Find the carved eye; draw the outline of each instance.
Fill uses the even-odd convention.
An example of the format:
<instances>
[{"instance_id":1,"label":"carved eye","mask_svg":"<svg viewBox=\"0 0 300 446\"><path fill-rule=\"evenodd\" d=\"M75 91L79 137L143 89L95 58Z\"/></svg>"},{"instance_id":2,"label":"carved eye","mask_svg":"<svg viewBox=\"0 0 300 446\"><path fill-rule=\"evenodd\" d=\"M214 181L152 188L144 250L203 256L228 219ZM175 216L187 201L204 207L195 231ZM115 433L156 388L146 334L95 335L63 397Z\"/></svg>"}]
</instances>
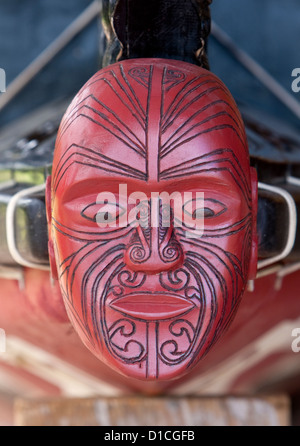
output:
<instances>
[{"instance_id":1,"label":"carved eye","mask_svg":"<svg viewBox=\"0 0 300 446\"><path fill-rule=\"evenodd\" d=\"M108 200L103 201L95 202L87 206L82 210L81 215L85 218L91 221L98 223L116 223L120 217L120 216L124 214L125 210L122 206L114 202L115 203L108 202Z\"/></svg>"},{"instance_id":2,"label":"carved eye","mask_svg":"<svg viewBox=\"0 0 300 446\"><path fill-rule=\"evenodd\" d=\"M227 209L222 203L217 200L213 199L201 199L203 198L196 199L196 198L186 202L183 206L183 211L189 218L196 219L204 218L205 219L217 217L225 212Z\"/></svg>"},{"instance_id":3,"label":"carved eye","mask_svg":"<svg viewBox=\"0 0 300 446\"><path fill-rule=\"evenodd\" d=\"M148 201L141 201L136 207L136 219L141 227L148 227L149 222L149 218L150 212L149 205Z\"/></svg>"}]
</instances>

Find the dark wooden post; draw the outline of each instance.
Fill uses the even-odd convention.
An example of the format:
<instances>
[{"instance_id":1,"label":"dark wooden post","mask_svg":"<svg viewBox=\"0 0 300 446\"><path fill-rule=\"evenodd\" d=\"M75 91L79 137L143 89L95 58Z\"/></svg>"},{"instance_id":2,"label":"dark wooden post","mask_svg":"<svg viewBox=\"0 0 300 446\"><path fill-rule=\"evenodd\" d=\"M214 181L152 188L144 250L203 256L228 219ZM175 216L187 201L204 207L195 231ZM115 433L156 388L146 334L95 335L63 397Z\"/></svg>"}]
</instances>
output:
<instances>
[{"instance_id":1,"label":"dark wooden post","mask_svg":"<svg viewBox=\"0 0 300 446\"><path fill-rule=\"evenodd\" d=\"M106 39L106 48L103 59L103 66L108 65L118 60L130 59L143 57L173 59L180 60L195 64L208 69L207 48L207 39L210 32L210 5L213 0L152 0L147 2L136 0L102 0L102 23Z\"/></svg>"}]
</instances>

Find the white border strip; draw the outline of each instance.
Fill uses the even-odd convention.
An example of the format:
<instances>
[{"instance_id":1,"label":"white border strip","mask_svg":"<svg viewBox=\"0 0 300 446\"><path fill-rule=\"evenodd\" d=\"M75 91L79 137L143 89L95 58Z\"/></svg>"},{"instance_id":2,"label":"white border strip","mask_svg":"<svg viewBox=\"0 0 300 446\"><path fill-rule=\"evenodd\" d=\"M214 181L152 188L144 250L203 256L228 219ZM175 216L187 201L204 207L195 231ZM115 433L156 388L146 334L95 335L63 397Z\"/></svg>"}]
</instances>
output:
<instances>
[{"instance_id":1,"label":"white border strip","mask_svg":"<svg viewBox=\"0 0 300 446\"><path fill-rule=\"evenodd\" d=\"M14 186L16 184L14 180L7 180L7 181L0 183L0 191L3 191L9 188Z\"/></svg>"},{"instance_id":2,"label":"white border strip","mask_svg":"<svg viewBox=\"0 0 300 446\"><path fill-rule=\"evenodd\" d=\"M289 214L288 231L288 236L286 244L284 248L281 253L277 255L270 258L258 261L258 265L257 270L261 269L271 264L273 264L285 258L291 251L294 245L296 235L297 225L297 212L295 202L291 194L282 188L271 185L268 185L264 183L258 182L258 189L262 189L270 191L283 197L286 202L288 209Z\"/></svg>"},{"instance_id":3,"label":"white border strip","mask_svg":"<svg viewBox=\"0 0 300 446\"><path fill-rule=\"evenodd\" d=\"M13 259L19 264L23 266L37 269L50 271L50 266L45 264L40 264L31 262L24 259L18 250L15 241L15 237L14 220L16 208L17 204L20 199L25 197L45 190L45 184L33 186L20 191L13 195L10 200L7 207L6 214L6 235L9 252Z\"/></svg>"},{"instance_id":4,"label":"white border strip","mask_svg":"<svg viewBox=\"0 0 300 446\"><path fill-rule=\"evenodd\" d=\"M300 178L299 178L292 176L287 176L286 179L289 184L293 185L298 186L300 187Z\"/></svg>"}]
</instances>

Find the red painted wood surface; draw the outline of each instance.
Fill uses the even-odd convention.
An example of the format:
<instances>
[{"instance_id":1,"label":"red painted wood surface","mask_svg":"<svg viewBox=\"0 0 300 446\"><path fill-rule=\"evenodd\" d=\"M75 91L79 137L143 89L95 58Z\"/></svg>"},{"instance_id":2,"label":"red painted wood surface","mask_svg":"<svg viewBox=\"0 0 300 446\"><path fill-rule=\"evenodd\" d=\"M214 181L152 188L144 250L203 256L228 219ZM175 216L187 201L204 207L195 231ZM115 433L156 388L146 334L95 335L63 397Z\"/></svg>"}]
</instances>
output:
<instances>
[{"instance_id":1,"label":"red painted wood surface","mask_svg":"<svg viewBox=\"0 0 300 446\"><path fill-rule=\"evenodd\" d=\"M255 274L257 255L256 233L257 183L254 169L250 167L248 148L243 122L233 98L221 80L205 69L183 62L160 59L135 59L114 64L99 71L82 88L68 108L58 131L54 155L51 188L48 192L48 210L50 249L52 266L56 262L61 290L69 318L86 347L101 360L128 377L146 380L169 380L185 374L201 359L218 340L233 318L248 280ZM154 201L165 194L176 196L172 203ZM194 215L199 211L204 219L196 222ZM99 214L104 216L99 224Z\"/></svg>"},{"instance_id":2,"label":"red painted wood surface","mask_svg":"<svg viewBox=\"0 0 300 446\"><path fill-rule=\"evenodd\" d=\"M171 392L196 394L205 392L201 378L216 372L220 380L225 369L217 369L237 355L239 365L246 365L236 375L228 363L229 371L234 379L220 389L216 388L216 393L249 392L268 385L276 367L284 359L285 366L296 361L300 364L299 353L292 352L291 343L293 339L289 330L283 332L282 344L278 342L278 337L272 340L272 331L284 323L288 323L292 327L300 326L299 272L284 278L281 290L274 290L275 274L255 281L255 292L245 292L235 319L228 330L206 357L202 359L192 371L178 380L162 382L146 382L125 377L113 371L91 354L81 341L68 320L63 320L63 305L61 315L51 309L53 302L56 309L55 296L59 296L59 290L50 284L50 277L48 273L35 270L25 270L25 290L20 292L17 281L0 279L1 301L0 325L6 332L7 336L15 336L35 345L94 377L126 392L141 392L152 393ZM257 343L271 331L269 343L250 367L247 362L249 355L254 354L253 343ZM3 362L0 355L0 371L5 365L5 353L3 353ZM41 297L43 302L43 312L40 305ZM285 378L284 367L280 374ZM24 373L20 364L19 373ZM48 389L50 395L55 390ZM37 384L41 378L37 377Z\"/></svg>"}]
</instances>

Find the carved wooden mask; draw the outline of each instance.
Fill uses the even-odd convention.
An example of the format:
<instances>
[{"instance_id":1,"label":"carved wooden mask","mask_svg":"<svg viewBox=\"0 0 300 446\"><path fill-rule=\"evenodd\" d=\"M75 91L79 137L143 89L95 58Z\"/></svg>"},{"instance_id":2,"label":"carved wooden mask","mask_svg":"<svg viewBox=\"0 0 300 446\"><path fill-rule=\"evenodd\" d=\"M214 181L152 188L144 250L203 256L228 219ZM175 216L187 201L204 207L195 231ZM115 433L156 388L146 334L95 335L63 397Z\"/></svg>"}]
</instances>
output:
<instances>
[{"instance_id":1,"label":"carved wooden mask","mask_svg":"<svg viewBox=\"0 0 300 446\"><path fill-rule=\"evenodd\" d=\"M203 357L228 326L236 311L248 279L256 275L256 176L249 164L248 148L243 123L235 102L222 82L210 72L185 62L159 59L136 59L114 64L96 73L83 87L73 100L62 121L57 138L51 183L47 187L49 232L49 249L53 274L57 274L68 315L83 342L98 358L125 375L141 379L162 380L178 377L185 373ZM171 195L170 208L165 208L160 198L162 193ZM193 226L195 212L202 217L203 227ZM152 196L160 197L154 203Z\"/></svg>"}]
</instances>

